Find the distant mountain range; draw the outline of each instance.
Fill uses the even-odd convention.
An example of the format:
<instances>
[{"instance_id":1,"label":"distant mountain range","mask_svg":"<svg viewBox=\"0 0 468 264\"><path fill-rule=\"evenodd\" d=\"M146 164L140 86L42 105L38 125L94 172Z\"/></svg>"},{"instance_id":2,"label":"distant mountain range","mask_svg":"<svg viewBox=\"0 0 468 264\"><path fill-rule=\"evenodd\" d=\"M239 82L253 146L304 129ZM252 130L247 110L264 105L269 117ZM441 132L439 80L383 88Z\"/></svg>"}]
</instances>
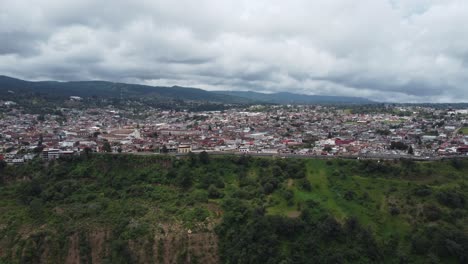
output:
<instances>
[{"instance_id":1,"label":"distant mountain range","mask_svg":"<svg viewBox=\"0 0 468 264\"><path fill-rule=\"evenodd\" d=\"M365 104L374 102L365 98L355 97L331 96L311 95L297 94L284 92L268 94L249 91L207 91L202 89L176 86L168 87L109 82L105 81L77 81L69 82L47 81L32 82L0 75L0 98L6 99L16 96L40 95L45 97L58 99L73 96L87 97L110 98L149 98L156 100L184 100L214 102L220 103L235 104L269 103L274 104Z\"/></svg>"},{"instance_id":2,"label":"distant mountain range","mask_svg":"<svg viewBox=\"0 0 468 264\"><path fill-rule=\"evenodd\" d=\"M375 103L375 102L365 98L357 97L333 96L313 95L298 94L286 92L273 93L269 94L250 91L215 91L216 93L252 99L252 100L278 104L321 104L325 103L330 104L364 104Z\"/></svg>"}]
</instances>

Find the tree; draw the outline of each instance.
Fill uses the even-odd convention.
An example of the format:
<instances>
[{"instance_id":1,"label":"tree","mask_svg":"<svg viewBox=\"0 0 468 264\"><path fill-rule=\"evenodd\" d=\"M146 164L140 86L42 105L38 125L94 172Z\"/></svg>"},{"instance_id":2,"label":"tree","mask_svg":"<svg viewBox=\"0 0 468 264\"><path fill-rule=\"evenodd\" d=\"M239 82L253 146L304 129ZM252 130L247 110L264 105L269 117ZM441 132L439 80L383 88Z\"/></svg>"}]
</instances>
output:
<instances>
[{"instance_id":1,"label":"tree","mask_svg":"<svg viewBox=\"0 0 468 264\"><path fill-rule=\"evenodd\" d=\"M323 151L328 152L332 151L332 150L331 146L325 146L323 149Z\"/></svg>"},{"instance_id":2,"label":"tree","mask_svg":"<svg viewBox=\"0 0 468 264\"><path fill-rule=\"evenodd\" d=\"M391 134L391 131L387 129L378 129L377 128L376 133L380 135L384 135L387 136Z\"/></svg>"},{"instance_id":3,"label":"tree","mask_svg":"<svg viewBox=\"0 0 468 264\"><path fill-rule=\"evenodd\" d=\"M42 146L43 140L43 136L44 135L40 134L37 146L39 147Z\"/></svg>"},{"instance_id":4,"label":"tree","mask_svg":"<svg viewBox=\"0 0 468 264\"><path fill-rule=\"evenodd\" d=\"M33 219L40 220L43 216L44 208L42 200L38 198L32 198L34 199L30 202L29 207L30 213L33 218Z\"/></svg>"},{"instance_id":5,"label":"tree","mask_svg":"<svg viewBox=\"0 0 468 264\"><path fill-rule=\"evenodd\" d=\"M107 141L105 141L103 145L103 148L102 148L104 152L112 152L111 146L109 142Z\"/></svg>"},{"instance_id":6,"label":"tree","mask_svg":"<svg viewBox=\"0 0 468 264\"><path fill-rule=\"evenodd\" d=\"M454 189L450 189L452 190L444 190L437 193L437 200L442 204L448 207L453 208L464 208L466 205L466 200L464 194Z\"/></svg>"},{"instance_id":7,"label":"tree","mask_svg":"<svg viewBox=\"0 0 468 264\"><path fill-rule=\"evenodd\" d=\"M217 199L222 197L222 193L213 185L210 185L208 189L208 197L212 199Z\"/></svg>"},{"instance_id":8,"label":"tree","mask_svg":"<svg viewBox=\"0 0 468 264\"><path fill-rule=\"evenodd\" d=\"M196 156L193 152L189 152L188 157L188 158L190 162L190 166L192 167L196 166L197 162L197 158Z\"/></svg>"},{"instance_id":9,"label":"tree","mask_svg":"<svg viewBox=\"0 0 468 264\"><path fill-rule=\"evenodd\" d=\"M412 146L410 145L408 149L408 154L410 155L414 155L414 151Z\"/></svg>"},{"instance_id":10,"label":"tree","mask_svg":"<svg viewBox=\"0 0 468 264\"><path fill-rule=\"evenodd\" d=\"M92 151L92 149L88 147L86 147L85 146L84 151L85 156L87 156L91 155Z\"/></svg>"},{"instance_id":11,"label":"tree","mask_svg":"<svg viewBox=\"0 0 468 264\"><path fill-rule=\"evenodd\" d=\"M405 143L401 142L397 142L393 141L392 143L391 141L390 149L405 150L409 149L408 148L408 147Z\"/></svg>"},{"instance_id":12,"label":"tree","mask_svg":"<svg viewBox=\"0 0 468 264\"><path fill-rule=\"evenodd\" d=\"M161 153L167 154L169 152L167 147L165 146L167 145L163 145L162 150L161 148Z\"/></svg>"},{"instance_id":13,"label":"tree","mask_svg":"<svg viewBox=\"0 0 468 264\"><path fill-rule=\"evenodd\" d=\"M206 151L202 151L199 155L199 159L202 164L208 164L210 160L209 159L209 155Z\"/></svg>"},{"instance_id":14,"label":"tree","mask_svg":"<svg viewBox=\"0 0 468 264\"><path fill-rule=\"evenodd\" d=\"M349 201L353 200L356 195L357 194L353 191L349 190L350 191L346 191L344 195L344 198Z\"/></svg>"},{"instance_id":15,"label":"tree","mask_svg":"<svg viewBox=\"0 0 468 264\"><path fill-rule=\"evenodd\" d=\"M42 152L44 148L43 146L39 146L37 147L36 147L33 149L33 153L38 154Z\"/></svg>"},{"instance_id":16,"label":"tree","mask_svg":"<svg viewBox=\"0 0 468 264\"><path fill-rule=\"evenodd\" d=\"M325 239L329 239L332 240L337 238L342 232L342 228L340 224L334 217L330 216L329 216L320 223L318 227L321 233L324 237Z\"/></svg>"},{"instance_id":17,"label":"tree","mask_svg":"<svg viewBox=\"0 0 468 264\"><path fill-rule=\"evenodd\" d=\"M7 165L5 161L4 160L0 160L0 185L2 185L4 181L4 178L3 173L1 173Z\"/></svg>"},{"instance_id":18,"label":"tree","mask_svg":"<svg viewBox=\"0 0 468 264\"><path fill-rule=\"evenodd\" d=\"M304 191L308 191L310 192L312 188L312 187L308 179L304 178L300 180L299 179L298 183L301 189L306 190Z\"/></svg>"},{"instance_id":19,"label":"tree","mask_svg":"<svg viewBox=\"0 0 468 264\"><path fill-rule=\"evenodd\" d=\"M269 194L270 194L274 191L274 187L273 184L269 183L271 182L266 182L263 186L264 193L268 195Z\"/></svg>"},{"instance_id":20,"label":"tree","mask_svg":"<svg viewBox=\"0 0 468 264\"><path fill-rule=\"evenodd\" d=\"M192 178L192 170L191 170L187 168L184 168L180 170L176 177L175 182L176 180L176 185L185 189L187 189L191 187L193 183Z\"/></svg>"}]
</instances>

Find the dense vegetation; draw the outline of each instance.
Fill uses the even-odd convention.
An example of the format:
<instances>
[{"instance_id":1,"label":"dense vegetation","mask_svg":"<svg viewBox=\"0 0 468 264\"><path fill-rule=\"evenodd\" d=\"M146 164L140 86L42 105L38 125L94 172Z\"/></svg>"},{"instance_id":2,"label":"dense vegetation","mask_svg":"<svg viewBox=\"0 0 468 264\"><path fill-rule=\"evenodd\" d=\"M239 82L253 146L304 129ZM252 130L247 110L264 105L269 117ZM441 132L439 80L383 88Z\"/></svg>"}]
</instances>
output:
<instances>
[{"instance_id":1,"label":"dense vegetation","mask_svg":"<svg viewBox=\"0 0 468 264\"><path fill-rule=\"evenodd\" d=\"M31 82L0 75L0 98L5 101L9 100L14 102L26 112L36 114L51 114L61 108L73 108L78 109L103 108L110 105L120 109L133 109L138 113L143 112L150 107L167 110L212 111L219 111L235 107L244 107L255 102L249 99L214 93L195 88L177 87L157 87L142 85L98 81L76 82ZM70 101L69 96L77 96L82 97L82 101ZM5 107L8 111L10 107Z\"/></svg>"},{"instance_id":2,"label":"dense vegetation","mask_svg":"<svg viewBox=\"0 0 468 264\"><path fill-rule=\"evenodd\" d=\"M222 156L216 157L203 153L180 159L162 156L100 155L85 156L46 163L37 160L24 166L0 166L0 263L68 263L74 254L83 263L126 263L130 262L205 263L430 263L466 263L468 259L467 204L468 160L453 160L433 162L395 161L283 159ZM96 234L103 234L99 240Z\"/></svg>"},{"instance_id":3,"label":"dense vegetation","mask_svg":"<svg viewBox=\"0 0 468 264\"><path fill-rule=\"evenodd\" d=\"M20 95L40 95L50 100L67 98L70 96L80 96L84 98L94 97L95 98L117 99L121 97L129 98L159 98L165 100L176 99L185 100L206 101L222 103L249 103L249 99L213 93L200 89L175 86L167 87L154 86L98 81L59 82L51 81L34 82L21 80L5 76L0 76L0 95L8 101Z\"/></svg>"}]
</instances>

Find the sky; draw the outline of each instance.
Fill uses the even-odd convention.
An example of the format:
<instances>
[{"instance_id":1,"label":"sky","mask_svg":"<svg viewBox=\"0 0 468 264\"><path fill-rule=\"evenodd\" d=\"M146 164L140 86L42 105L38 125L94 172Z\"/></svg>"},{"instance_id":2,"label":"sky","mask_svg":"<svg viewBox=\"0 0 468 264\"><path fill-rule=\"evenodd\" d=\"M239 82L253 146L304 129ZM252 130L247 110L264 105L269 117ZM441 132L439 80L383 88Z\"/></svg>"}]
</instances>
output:
<instances>
[{"instance_id":1,"label":"sky","mask_svg":"<svg viewBox=\"0 0 468 264\"><path fill-rule=\"evenodd\" d=\"M119 0L107 1L85 0L0 0L0 74L30 80L103 80L165 86L179 85L214 90L247 90L263 92L275 92L284 91L307 94L357 96L388 102L468 102L468 0L462 0L250 0Z\"/></svg>"}]
</instances>

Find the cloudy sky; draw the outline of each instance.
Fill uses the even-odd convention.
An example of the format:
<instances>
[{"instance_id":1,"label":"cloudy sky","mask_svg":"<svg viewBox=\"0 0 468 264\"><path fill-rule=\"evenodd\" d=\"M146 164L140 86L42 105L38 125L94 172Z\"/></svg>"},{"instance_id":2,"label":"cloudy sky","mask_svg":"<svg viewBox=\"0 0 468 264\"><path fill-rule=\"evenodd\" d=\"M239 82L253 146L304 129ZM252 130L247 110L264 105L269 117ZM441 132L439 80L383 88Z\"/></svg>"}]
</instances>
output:
<instances>
[{"instance_id":1,"label":"cloudy sky","mask_svg":"<svg viewBox=\"0 0 468 264\"><path fill-rule=\"evenodd\" d=\"M250 0L119 0L107 1L85 0L0 0L0 74L31 80L106 80L157 85L180 85L198 87L211 90L250 90L267 92L286 91L313 94L360 96L382 101L411 102L447 102L468 101L468 0L462 0Z\"/></svg>"}]
</instances>

